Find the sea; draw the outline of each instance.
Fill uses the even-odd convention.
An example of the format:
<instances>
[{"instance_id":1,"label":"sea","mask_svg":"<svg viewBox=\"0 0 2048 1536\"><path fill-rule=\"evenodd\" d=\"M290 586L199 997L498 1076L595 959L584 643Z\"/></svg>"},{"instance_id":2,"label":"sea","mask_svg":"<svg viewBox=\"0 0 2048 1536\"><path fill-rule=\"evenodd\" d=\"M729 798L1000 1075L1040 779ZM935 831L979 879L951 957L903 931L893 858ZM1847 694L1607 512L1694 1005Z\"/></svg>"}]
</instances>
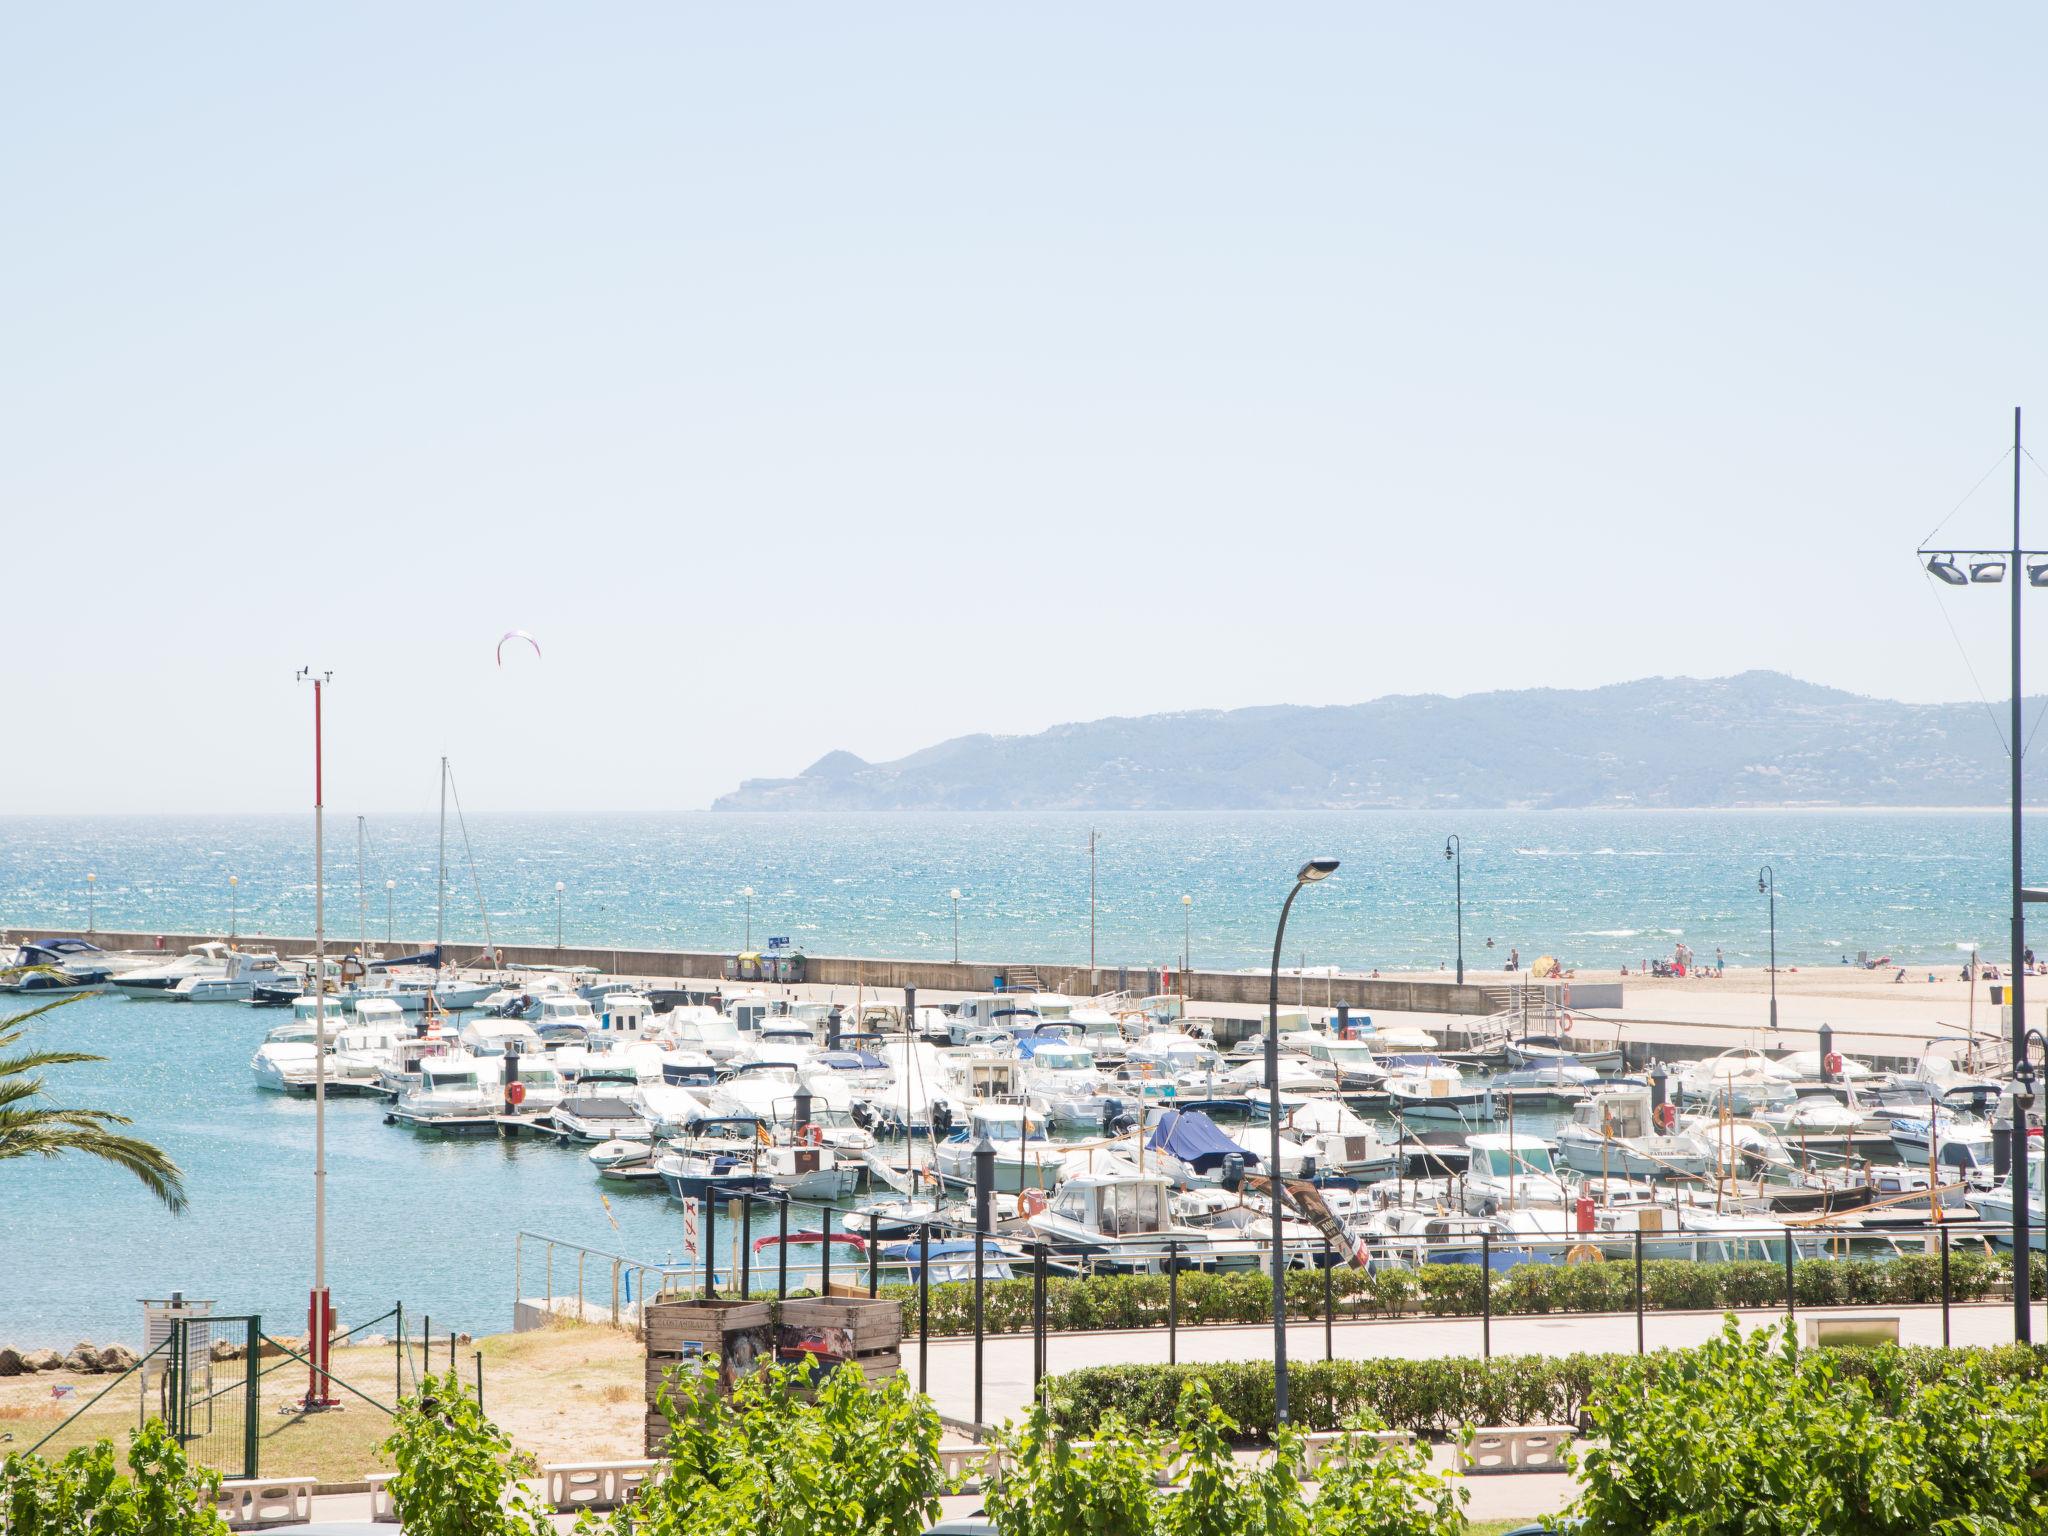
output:
<instances>
[{"instance_id":1,"label":"sea","mask_svg":"<svg viewBox=\"0 0 2048 1536\"><path fill-rule=\"evenodd\" d=\"M780 937L814 954L950 958L956 938L964 959L1087 964L1103 965L1263 968L1293 871L1311 855L1341 859L1337 874L1296 901L1285 946L1288 967L1427 971L1456 964L1460 869L1467 971L1500 971L1511 948L1585 967L1635 967L1682 942L1733 967L1764 964L1771 930L1759 872L1772 870L1780 964L1831 967L1864 952L1920 967L1958 965L1968 945L2002 951L2009 824L1999 812L1897 811L1187 813L1076 815L646 815L450 818L445 928L451 942L564 943L734 951ZM271 1332L302 1332L312 1253L312 1104L257 1090L248 1059L279 1015L238 1005L176 1006L93 995L32 1022L30 1044L105 1058L47 1070L50 1100L122 1113L185 1168L190 1207L172 1216L121 1171L82 1158L0 1160L0 1345L136 1341L142 1299L180 1292L264 1316ZM346 1324L401 1302L434 1324L482 1334L511 1326L515 1233L536 1232L653 1264L682 1254L681 1209L660 1194L603 1189L577 1151L534 1141L430 1141L384 1123L381 1103L337 1100L328 1105L328 1280ZM310 814L285 817L0 817L0 925L16 936L42 925L116 930L309 933L314 919L313 830ZM338 939L431 940L439 911L439 838L434 817L331 817L326 822L327 930Z\"/></svg>"}]
</instances>

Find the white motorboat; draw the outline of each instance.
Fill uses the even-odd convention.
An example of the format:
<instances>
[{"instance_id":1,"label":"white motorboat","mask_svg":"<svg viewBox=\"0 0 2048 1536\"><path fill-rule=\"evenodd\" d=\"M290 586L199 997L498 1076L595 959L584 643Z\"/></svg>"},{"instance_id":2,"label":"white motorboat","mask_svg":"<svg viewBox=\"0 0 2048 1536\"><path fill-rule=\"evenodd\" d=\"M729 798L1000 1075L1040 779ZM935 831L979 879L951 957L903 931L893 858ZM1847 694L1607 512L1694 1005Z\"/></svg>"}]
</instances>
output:
<instances>
[{"instance_id":1,"label":"white motorboat","mask_svg":"<svg viewBox=\"0 0 2048 1536\"><path fill-rule=\"evenodd\" d=\"M1536 1208L1561 1209L1568 1203L1568 1193L1557 1175L1550 1144L1525 1133L1487 1133L1465 1137L1469 1165L1461 1183L1464 1208L1471 1213L1491 1216L1503 1211Z\"/></svg>"},{"instance_id":2,"label":"white motorboat","mask_svg":"<svg viewBox=\"0 0 2048 1536\"><path fill-rule=\"evenodd\" d=\"M182 982L194 977L224 977L228 969L228 958L234 952L226 942L209 941L190 946L183 956L158 965L140 967L108 977L113 989L135 1001L163 1000Z\"/></svg>"},{"instance_id":3,"label":"white motorboat","mask_svg":"<svg viewBox=\"0 0 2048 1536\"><path fill-rule=\"evenodd\" d=\"M1337 1099L1313 1099L1294 1107L1284 1118L1284 1135L1300 1144L1306 1157L1304 1170L1318 1177L1368 1182L1397 1174L1400 1164L1399 1146L1382 1134L1380 1128Z\"/></svg>"},{"instance_id":4,"label":"white motorboat","mask_svg":"<svg viewBox=\"0 0 2048 1536\"><path fill-rule=\"evenodd\" d=\"M1462 1122L1486 1117L1489 1100L1484 1090L1467 1083L1457 1065L1430 1057L1406 1057L1390 1059L1385 1086L1391 1108L1401 1120Z\"/></svg>"},{"instance_id":5,"label":"white motorboat","mask_svg":"<svg viewBox=\"0 0 2048 1536\"><path fill-rule=\"evenodd\" d=\"M1213 1247L1213 1233L1175 1220L1172 1195L1165 1178L1154 1175L1085 1174L1070 1176L1049 1199L1039 1191L1026 1192L1020 1203L1020 1226L1061 1259L1084 1261L1090 1270L1135 1273L1164 1273L1174 1263L1201 1266Z\"/></svg>"},{"instance_id":6,"label":"white motorboat","mask_svg":"<svg viewBox=\"0 0 2048 1536\"><path fill-rule=\"evenodd\" d=\"M2044 1189L2044 1181L2048 1181L2048 1159L2044 1159L2040 1142L2035 1142L2028 1161L2029 1248L2036 1251L2048 1250L2048 1189ZM2016 1204L2009 1176L1990 1189L1971 1196L1970 1203L1981 1220L2000 1229L1992 1234L1993 1240L2011 1247L2011 1228Z\"/></svg>"},{"instance_id":7,"label":"white motorboat","mask_svg":"<svg viewBox=\"0 0 2048 1536\"><path fill-rule=\"evenodd\" d=\"M1097 1068L1092 1051L1079 1043L1034 1038L1019 1042L1023 1057L1023 1083L1028 1101L1058 1129L1101 1129L1126 1102L1124 1097L1106 1092L1103 1075Z\"/></svg>"},{"instance_id":8,"label":"white motorboat","mask_svg":"<svg viewBox=\"0 0 2048 1536\"><path fill-rule=\"evenodd\" d=\"M574 1081L573 1089L563 1095L552 1108L551 1122L571 1140L594 1144L614 1139L648 1140L655 1134L643 1107L637 1075L630 1066L586 1064Z\"/></svg>"},{"instance_id":9,"label":"white motorboat","mask_svg":"<svg viewBox=\"0 0 2048 1536\"><path fill-rule=\"evenodd\" d=\"M275 982L285 974L281 962L274 953L231 950L227 954L219 971L198 971L183 977L160 993L163 1001L189 1003L248 1002L258 986Z\"/></svg>"},{"instance_id":10,"label":"white motorboat","mask_svg":"<svg viewBox=\"0 0 2048 1536\"><path fill-rule=\"evenodd\" d=\"M1333 1038L1313 1040L1309 1050L1310 1059L1330 1073L1338 1090L1352 1095L1383 1092L1387 1072L1374 1055L1374 1045L1369 1039Z\"/></svg>"},{"instance_id":11,"label":"white motorboat","mask_svg":"<svg viewBox=\"0 0 2048 1536\"><path fill-rule=\"evenodd\" d=\"M1652 1109L1650 1088L1630 1083L1607 1088L1576 1104L1571 1121L1556 1132L1557 1153L1566 1166L1584 1174L1627 1178L1704 1178L1716 1164L1713 1146L1692 1131L1679 1128L1675 1108L1669 1113L1670 1130L1659 1129Z\"/></svg>"},{"instance_id":12,"label":"white motorboat","mask_svg":"<svg viewBox=\"0 0 2048 1536\"><path fill-rule=\"evenodd\" d=\"M1015 1194L1029 1188L1049 1190L1057 1186L1065 1167L1058 1148L1048 1140L1043 1120L1022 1104L983 1101L972 1104L965 1124L933 1148L936 1171L948 1184L972 1188L975 1183L974 1151L985 1137L994 1149L994 1187L997 1192Z\"/></svg>"},{"instance_id":13,"label":"white motorboat","mask_svg":"<svg viewBox=\"0 0 2048 1536\"><path fill-rule=\"evenodd\" d=\"M482 1061L466 1052L451 1052L419 1062L419 1083L399 1093L394 1112L403 1119L421 1123L486 1116L503 1112L502 1065L495 1061Z\"/></svg>"}]
</instances>

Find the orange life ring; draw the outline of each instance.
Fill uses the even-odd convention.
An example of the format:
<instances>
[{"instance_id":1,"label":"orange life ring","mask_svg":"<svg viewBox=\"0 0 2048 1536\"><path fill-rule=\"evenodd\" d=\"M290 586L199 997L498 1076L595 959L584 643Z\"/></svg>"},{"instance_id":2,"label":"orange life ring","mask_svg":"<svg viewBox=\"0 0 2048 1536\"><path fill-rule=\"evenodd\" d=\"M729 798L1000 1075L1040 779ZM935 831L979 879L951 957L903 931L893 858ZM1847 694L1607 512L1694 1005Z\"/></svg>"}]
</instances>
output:
<instances>
[{"instance_id":1,"label":"orange life ring","mask_svg":"<svg viewBox=\"0 0 2048 1536\"><path fill-rule=\"evenodd\" d=\"M1675 1127L1677 1120L1677 1111L1671 1103L1667 1102L1657 1106L1654 1116L1655 1122L1659 1129L1668 1133Z\"/></svg>"},{"instance_id":2,"label":"orange life ring","mask_svg":"<svg viewBox=\"0 0 2048 1536\"><path fill-rule=\"evenodd\" d=\"M523 1082L516 1080L507 1085L505 1095L508 1103L516 1108L523 1104L527 1096L527 1091Z\"/></svg>"},{"instance_id":3,"label":"orange life ring","mask_svg":"<svg viewBox=\"0 0 2048 1536\"><path fill-rule=\"evenodd\" d=\"M1047 1208L1047 1200L1043 1191L1036 1188L1028 1188L1020 1193L1018 1204L1019 1211L1022 1216L1031 1217L1041 1213Z\"/></svg>"},{"instance_id":4,"label":"orange life ring","mask_svg":"<svg viewBox=\"0 0 2048 1536\"><path fill-rule=\"evenodd\" d=\"M823 1138L822 1128L817 1123L808 1123L801 1128L799 1135L802 1144L808 1147L815 1148L822 1146Z\"/></svg>"},{"instance_id":5,"label":"orange life ring","mask_svg":"<svg viewBox=\"0 0 2048 1536\"><path fill-rule=\"evenodd\" d=\"M1833 1077L1842 1075L1844 1067L1844 1057L1839 1053L1831 1052L1824 1058L1823 1065L1824 1070L1828 1076Z\"/></svg>"},{"instance_id":6,"label":"orange life ring","mask_svg":"<svg viewBox=\"0 0 2048 1536\"><path fill-rule=\"evenodd\" d=\"M1572 1033L1573 1025L1570 1015L1561 1013L1559 1019L1561 1034L1568 1035Z\"/></svg>"}]
</instances>

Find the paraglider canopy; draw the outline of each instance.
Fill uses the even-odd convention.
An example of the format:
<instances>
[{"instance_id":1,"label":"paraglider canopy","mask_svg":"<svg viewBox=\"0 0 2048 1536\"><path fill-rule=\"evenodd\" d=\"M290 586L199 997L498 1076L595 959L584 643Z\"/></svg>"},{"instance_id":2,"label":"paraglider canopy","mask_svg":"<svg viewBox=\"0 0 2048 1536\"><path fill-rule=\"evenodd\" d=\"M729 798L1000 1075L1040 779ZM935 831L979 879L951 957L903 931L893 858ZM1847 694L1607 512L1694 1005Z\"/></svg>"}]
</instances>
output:
<instances>
[{"instance_id":1,"label":"paraglider canopy","mask_svg":"<svg viewBox=\"0 0 2048 1536\"><path fill-rule=\"evenodd\" d=\"M531 645L537 658L541 657L542 653L537 641L530 633L520 629L514 629L504 633L497 645L496 652L497 663L500 668L503 664L503 652L507 641L522 640Z\"/></svg>"}]
</instances>

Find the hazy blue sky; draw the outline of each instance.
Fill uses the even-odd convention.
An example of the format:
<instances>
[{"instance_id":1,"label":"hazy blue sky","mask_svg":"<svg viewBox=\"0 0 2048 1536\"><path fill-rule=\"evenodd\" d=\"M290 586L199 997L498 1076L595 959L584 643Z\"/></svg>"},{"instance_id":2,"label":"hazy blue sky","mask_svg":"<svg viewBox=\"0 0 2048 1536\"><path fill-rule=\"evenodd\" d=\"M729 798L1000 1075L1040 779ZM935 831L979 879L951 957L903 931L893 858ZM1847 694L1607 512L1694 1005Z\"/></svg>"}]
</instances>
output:
<instances>
[{"instance_id":1,"label":"hazy blue sky","mask_svg":"<svg viewBox=\"0 0 2048 1536\"><path fill-rule=\"evenodd\" d=\"M2013 403L2032 403L2048 450L2041 8L1904 6L605 5L12 6L0 21L5 238L0 240L0 492L7 546L0 646L14 680L0 788L3 811L288 808L308 797L304 662L334 668L329 803L343 810L428 809L439 752L455 755L471 809L695 807L744 776L792 772L834 746L884 758L967 730L1022 731L1103 714L1778 668L1861 691L1927 699L1975 691L1909 551L2005 448ZM2002 602L1980 591L1949 604L1994 695ZM2009 484L1996 476L1955 525L1997 540ZM540 636L547 658L493 668L493 642L515 625Z\"/></svg>"}]
</instances>

